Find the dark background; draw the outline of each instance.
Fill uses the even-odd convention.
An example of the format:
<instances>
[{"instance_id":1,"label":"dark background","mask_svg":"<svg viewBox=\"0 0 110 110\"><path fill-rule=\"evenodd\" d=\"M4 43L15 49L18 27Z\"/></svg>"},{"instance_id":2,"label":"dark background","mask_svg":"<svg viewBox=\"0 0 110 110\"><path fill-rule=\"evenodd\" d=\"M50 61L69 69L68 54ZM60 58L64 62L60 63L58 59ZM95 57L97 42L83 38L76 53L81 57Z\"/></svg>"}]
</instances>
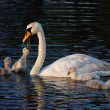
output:
<instances>
[{"instance_id":1,"label":"dark background","mask_svg":"<svg viewBox=\"0 0 110 110\"><path fill-rule=\"evenodd\" d=\"M110 1L108 0L100 0L102 1L96 0L59 0L30 0L7 0L3 1L1 0L0 3L0 32L1 38L0 36L1 57L5 55L4 54L2 54L3 48L9 48L8 51L15 53L15 49L20 49L19 47L22 43L22 38L25 33L25 29L27 24L31 22L36 21L40 22L42 24L45 31L47 41L47 45L50 44L51 47L47 46L47 55L48 57L49 52L48 48L55 48L55 50L52 50L53 54L52 56L56 59L55 57L59 58L66 55L76 53L76 52L89 54L96 57L109 61L110 55L109 56L110 50L109 51L110 43L109 35L110 25L110 19L109 21L110 14L109 12L110 8ZM62 50L61 48L62 53L56 56L56 51L58 51L61 46ZM57 45L60 47L55 47L55 45ZM10 55L14 57L13 53ZM67 45L66 46L62 47L62 46L62 45ZM63 53L63 48L65 50L64 52ZM75 48L75 45L79 45L77 46ZM65 49L69 50L67 52ZM34 43L34 40L31 41Z\"/></svg>"},{"instance_id":2,"label":"dark background","mask_svg":"<svg viewBox=\"0 0 110 110\"><path fill-rule=\"evenodd\" d=\"M22 39L25 33L25 29L28 23L35 21L37 21L41 23L43 27L45 33L47 45L47 53L45 62L44 66L51 63L56 60L67 55L78 53L82 53L87 54L100 59L110 62L110 0L0 0L0 65L3 66L3 59L7 56L12 56L13 62L17 60L21 56L22 46ZM110 110L110 91L94 90L86 88L84 82L79 82L75 83L74 81L67 79L54 78L40 79L36 77L35 79L30 79L27 75L25 76L13 74L12 76L8 77L0 77L0 110L37 110L35 109L44 110L105 110L103 109ZM31 43L32 49L30 55L30 66L32 66L37 56L37 51L38 41L36 37L31 37Z\"/></svg>"}]
</instances>

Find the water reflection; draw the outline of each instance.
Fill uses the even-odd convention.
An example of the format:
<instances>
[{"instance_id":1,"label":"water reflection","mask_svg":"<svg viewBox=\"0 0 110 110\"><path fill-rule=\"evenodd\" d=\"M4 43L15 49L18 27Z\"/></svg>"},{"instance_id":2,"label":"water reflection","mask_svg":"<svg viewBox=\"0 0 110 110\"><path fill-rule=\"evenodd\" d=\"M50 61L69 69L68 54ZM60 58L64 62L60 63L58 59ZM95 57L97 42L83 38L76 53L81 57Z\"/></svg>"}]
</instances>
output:
<instances>
[{"instance_id":1,"label":"water reflection","mask_svg":"<svg viewBox=\"0 0 110 110\"><path fill-rule=\"evenodd\" d=\"M70 109L78 109L76 108L85 109L85 108L88 109L91 107L91 109L95 109L99 108L108 109L109 107L110 95L110 91L105 91L89 89L85 87L84 83L78 82L77 83L68 78L44 78L42 79L37 77L35 78L30 78L26 73L26 77L25 75L20 75L14 74L13 76L5 77L0 77L0 86L1 90L0 91L0 109L4 108L13 109L41 109L39 110L46 109L65 109L63 110ZM1 81L5 81L5 83L3 82Z\"/></svg>"},{"instance_id":2,"label":"water reflection","mask_svg":"<svg viewBox=\"0 0 110 110\"><path fill-rule=\"evenodd\" d=\"M43 108L48 109L56 109L54 110L61 109L65 109L63 110L70 109L78 109L76 108L83 109L89 109L91 106L91 110L93 109L102 108L109 108L109 105L106 104L109 104L109 91L100 91L89 89L85 87L84 83L80 84L82 83L78 82L76 83L69 79L63 78L65 79L59 78L48 78L42 79L34 78L34 80L32 79L35 85L36 91L38 95L39 99L38 97L40 103L38 103L38 107L39 109ZM41 81L40 82L40 83L37 82ZM107 105L106 107L104 106ZM41 92L38 92L39 91Z\"/></svg>"},{"instance_id":3,"label":"water reflection","mask_svg":"<svg viewBox=\"0 0 110 110\"><path fill-rule=\"evenodd\" d=\"M42 23L45 32L47 43L47 55L44 66L51 63L57 59L69 54L80 53L84 53L110 62L110 42L109 35L110 37L109 30L110 32L109 24L110 26L109 16L110 2L107 0L98 1L96 0L91 1L81 0L37 0L0 0L0 37L0 65L2 66L3 59L7 56L11 56L15 61L21 56L22 46L21 40L25 32L25 28L27 24L36 20ZM40 79L42 78L30 78L28 74L24 75L19 75L15 74L8 77L0 77L0 110L7 109L21 109L30 109L34 110L39 109L54 109L56 110L61 109L65 110L70 109L92 109L90 110L97 109L110 109L110 91L102 91L92 90L85 87L84 83L80 82L74 82L70 79L50 78ZM32 66L34 61L37 56L37 42L34 36L31 40L32 44L32 50L30 60L30 65Z\"/></svg>"}]
</instances>

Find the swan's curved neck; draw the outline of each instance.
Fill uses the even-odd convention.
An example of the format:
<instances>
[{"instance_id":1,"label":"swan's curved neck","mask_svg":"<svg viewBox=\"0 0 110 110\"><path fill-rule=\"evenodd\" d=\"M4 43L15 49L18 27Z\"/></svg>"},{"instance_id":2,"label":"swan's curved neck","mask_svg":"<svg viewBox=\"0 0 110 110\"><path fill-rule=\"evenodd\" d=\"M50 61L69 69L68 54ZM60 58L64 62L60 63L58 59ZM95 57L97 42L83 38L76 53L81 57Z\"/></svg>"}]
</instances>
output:
<instances>
[{"instance_id":1,"label":"swan's curved neck","mask_svg":"<svg viewBox=\"0 0 110 110\"><path fill-rule=\"evenodd\" d=\"M45 36L42 28L41 31L40 30L37 34L39 41L38 52L38 56L36 61L34 65L31 70L30 75L38 75L39 72L44 62L46 54L46 45Z\"/></svg>"}]
</instances>

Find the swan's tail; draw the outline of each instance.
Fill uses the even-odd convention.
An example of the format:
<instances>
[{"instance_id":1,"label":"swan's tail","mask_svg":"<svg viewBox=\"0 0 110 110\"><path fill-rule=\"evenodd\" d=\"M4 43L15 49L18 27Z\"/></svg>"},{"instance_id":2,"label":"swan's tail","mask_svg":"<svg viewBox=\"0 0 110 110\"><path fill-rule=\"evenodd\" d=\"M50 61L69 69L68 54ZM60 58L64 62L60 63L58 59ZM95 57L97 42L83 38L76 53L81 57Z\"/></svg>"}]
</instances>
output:
<instances>
[{"instance_id":1,"label":"swan's tail","mask_svg":"<svg viewBox=\"0 0 110 110\"><path fill-rule=\"evenodd\" d=\"M92 74L95 74L101 76L110 76L110 71L95 71L97 72L92 72Z\"/></svg>"}]
</instances>

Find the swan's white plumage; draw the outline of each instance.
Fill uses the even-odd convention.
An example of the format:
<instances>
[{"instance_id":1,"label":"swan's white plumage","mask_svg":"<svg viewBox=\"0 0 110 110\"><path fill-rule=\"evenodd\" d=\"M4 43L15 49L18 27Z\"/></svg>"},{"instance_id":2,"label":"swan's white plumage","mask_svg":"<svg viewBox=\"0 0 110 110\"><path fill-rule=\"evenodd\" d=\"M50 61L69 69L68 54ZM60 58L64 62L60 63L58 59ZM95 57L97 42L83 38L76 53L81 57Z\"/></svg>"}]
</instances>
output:
<instances>
[{"instance_id":1,"label":"swan's white plumage","mask_svg":"<svg viewBox=\"0 0 110 110\"><path fill-rule=\"evenodd\" d=\"M91 73L97 71L109 70L108 69L108 68L110 65L110 64L104 61L102 61L98 59L94 58L84 54L73 54L75 55L71 55L61 58L50 65L46 67L41 71L39 75L42 76L47 76L62 77L71 77L73 79L74 79L73 75L75 74L79 75L79 78L77 79L81 80L81 76L83 78L81 74L86 74L85 77L87 76L89 80L89 74L90 72L90 77L93 77L91 76L95 77L96 76L91 74ZM67 73L71 70L69 69L73 68L73 71L70 72L72 73L68 76L68 74ZM107 67L104 66L106 65Z\"/></svg>"},{"instance_id":2,"label":"swan's white plumage","mask_svg":"<svg viewBox=\"0 0 110 110\"><path fill-rule=\"evenodd\" d=\"M32 23L30 23L27 27L27 29L31 29L31 34L37 34L39 40L38 57L32 69L31 70L30 75L48 76L59 77L70 77L77 80L89 80L93 78L99 79L101 77L98 77L104 74L104 73L99 74L95 74L96 70L97 72L104 71L109 71L110 69L110 63L108 63L106 62L92 57L84 54L77 54L71 55L61 58L58 60L47 66L43 69L40 71L41 68L43 64L45 58L46 52L46 45L45 36L43 30L43 29L40 23L36 22ZM28 36L26 35L23 40L23 42L30 36ZM107 74L104 76L109 75L110 75L110 74ZM82 77L84 78L81 78Z\"/></svg>"}]
</instances>

